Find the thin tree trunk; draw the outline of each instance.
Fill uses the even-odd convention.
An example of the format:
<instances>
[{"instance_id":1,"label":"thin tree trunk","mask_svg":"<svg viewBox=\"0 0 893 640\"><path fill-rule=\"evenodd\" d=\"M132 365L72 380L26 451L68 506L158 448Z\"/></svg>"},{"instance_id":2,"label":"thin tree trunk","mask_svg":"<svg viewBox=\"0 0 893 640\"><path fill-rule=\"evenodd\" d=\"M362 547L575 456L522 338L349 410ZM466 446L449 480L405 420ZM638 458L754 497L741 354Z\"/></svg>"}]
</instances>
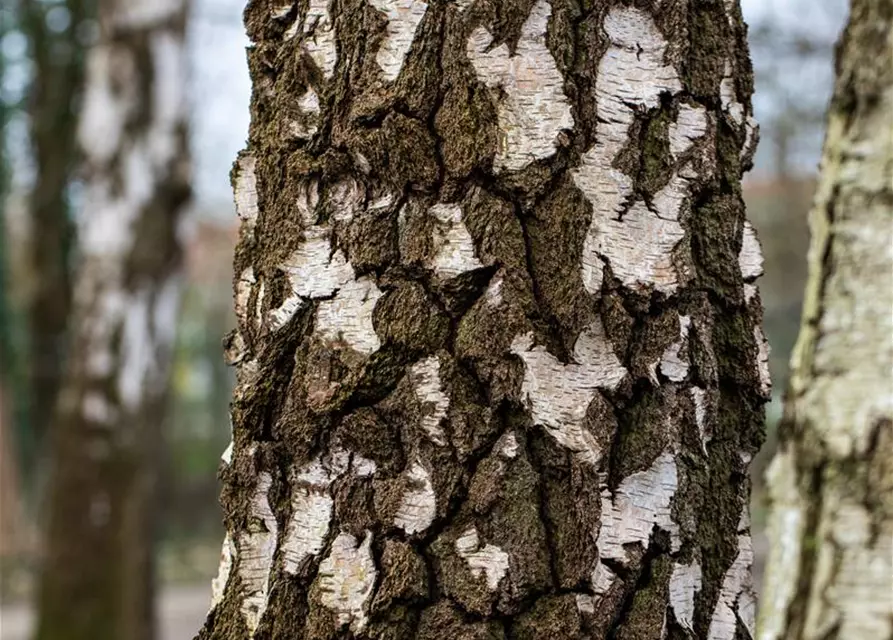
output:
<instances>
[{"instance_id":1,"label":"thin tree trunk","mask_svg":"<svg viewBox=\"0 0 893 640\"><path fill-rule=\"evenodd\" d=\"M887 0L852 0L850 22L838 48L836 88L830 108L820 180L810 219L812 239L802 327L792 360L792 373L780 436L779 450L768 472L772 511L769 526L771 544L759 639L886 640L893 638L893 457L893 396L891 392L890 365L893 360L893 85L893 5Z\"/></svg>"},{"instance_id":2,"label":"thin tree trunk","mask_svg":"<svg viewBox=\"0 0 893 640\"><path fill-rule=\"evenodd\" d=\"M34 71L28 99L29 129L35 168L34 184L28 199L31 231L29 259L34 288L29 298L28 319L30 346L29 422L33 436L26 466L34 475L40 467L61 381L67 342L67 328L71 305L71 251L74 241L73 227L68 204L70 183L77 158L77 105L81 97L84 68L84 28L87 20L93 17L90 0L70 0L63 5L69 12L69 24L60 32L54 31L47 20L51 5L39 0L22 0L22 28L30 41L30 56L34 63Z\"/></svg>"},{"instance_id":3,"label":"thin tree trunk","mask_svg":"<svg viewBox=\"0 0 893 640\"><path fill-rule=\"evenodd\" d=\"M156 476L155 470L178 301L180 250L176 227L189 198L190 167L187 152L185 88L186 0L159 3L155 0L107 0L100 4L100 39L89 55L85 100L79 136L86 162L87 182L79 238L81 258L74 295L72 347L59 404L50 495L50 520L39 600L38 640L147 640L153 637L153 555Z\"/></svg>"},{"instance_id":4,"label":"thin tree trunk","mask_svg":"<svg viewBox=\"0 0 893 640\"><path fill-rule=\"evenodd\" d=\"M763 406L769 393L760 304L753 281L761 272L759 246L744 217L739 178L750 162L756 137L750 112L751 72L739 6L733 1L627 5L550 0L346 0L269 3L256 0L245 11L254 94L249 143L233 170L236 205L243 224L234 264L238 329L227 341L227 358L239 368L232 412L234 443L224 456L222 501L228 533L202 639L445 638L707 638L715 640L749 637L753 621L748 466L762 438Z\"/></svg>"}]
</instances>

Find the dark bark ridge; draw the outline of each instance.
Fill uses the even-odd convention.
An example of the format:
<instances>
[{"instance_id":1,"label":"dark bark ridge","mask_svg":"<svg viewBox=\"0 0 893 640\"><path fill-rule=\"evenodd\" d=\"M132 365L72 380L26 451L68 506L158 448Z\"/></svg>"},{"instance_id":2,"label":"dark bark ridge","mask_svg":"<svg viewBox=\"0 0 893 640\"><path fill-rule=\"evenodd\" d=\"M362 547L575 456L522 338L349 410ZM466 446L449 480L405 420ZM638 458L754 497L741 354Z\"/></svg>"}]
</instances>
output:
<instances>
[{"instance_id":1,"label":"dark bark ridge","mask_svg":"<svg viewBox=\"0 0 893 640\"><path fill-rule=\"evenodd\" d=\"M394 65L394 45L415 2L389 20L387 3L341 0L280 6L257 0L245 10L254 93L249 143L232 172L242 225L234 279L239 327L226 341L227 357L239 370L232 410L234 448L221 470L227 539L211 612L199 638L542 638L749 638L748 464L760 443L768 382L759 375L761 307L749 272L738 263L748 239L739 180L753 153L755 132L748 114L752 77L737 3L679 2L657 9L647 3L507 2L429 2L421 13L402 64ZM616 220L658 219L662 200L683 171L687 191L679 219L680 239L667 250L669 279L643 285L633 266L609 259L618 250L602 237L598 285L583 281L595 209L580 185L588 151L610 137L599 102L599 69L623 55L605 20L642 27L661 43L657 62L679 85L629 109L629 126L612 164L631 180ZM535 16L545 16L545 42L568 111L551 102L542 108L562 126L545 152L532 143L530 160L513 155L519 130L523 147L540 131L500 126L528 57L538 55ZM692 144L680 144L674 135L692 112L703 113L704 129ZM507 79L500 87L483 81L472 56L491 63ZM543 387L570 402L557 410L539 395ZM547 65L534 66L534 81L546 86Z\"/></svg>"}]
</instances>

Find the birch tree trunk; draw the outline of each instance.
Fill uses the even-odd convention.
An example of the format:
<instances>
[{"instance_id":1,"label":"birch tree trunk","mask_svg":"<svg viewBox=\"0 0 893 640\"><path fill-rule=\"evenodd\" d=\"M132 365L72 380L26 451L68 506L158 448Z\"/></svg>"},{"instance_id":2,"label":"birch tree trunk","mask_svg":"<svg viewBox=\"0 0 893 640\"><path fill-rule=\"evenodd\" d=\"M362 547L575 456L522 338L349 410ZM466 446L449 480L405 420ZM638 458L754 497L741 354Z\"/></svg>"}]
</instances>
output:
<instances>
[{"instance_id":1,"label":"birch tree trunk","mask_svg":"<svg viewBox=\"0 0 893 640\"><path fill-rule=\"evenodd\" d=\"M59 404L50 495L50 520L39 600L38 640L147 640L153 637L152 605L155 473L170 355L173 346L179 286L180 249L177 234L178 221L190 197L190 167L187 152L185 86L186 57L185 44L186 0L104 0L100 5L100 39L88 56L85 99L79 137L86 164L86 187L79 236L81 260L75 286L72 347Z\"/></svg>"},{"instance_id":2,"label":"birch tree trunk","mask_svg":"<svg viewBox=\"0 0 893 640\"><path fill-rule=\"evenodd\" d=\"M89 0L69 0L60 4L69 14L69 24L61 31L53 30L47 19L53 5L39 0L21 0L22 28L29 40L29 52L34 68L28 103L29 131L35 168L34 184L29 196L30 238L29 257L34 289L29 298L28 321L30 343L29 418L33 439L27 452L26 464L28 485L33 485L46 462L48 435L51 430L57 396L62 382L62 367L67 351L67 331L72 299L72 279L71 268L74 233L69 202L69 187L78 158L76 134L78 105L82 97L84 70L83 28L94 15L93 2Z\"/></svg>"},{"instance_id":3,"label":"birch tree trunk","mask_svg":"<svg viewBox=\"0 0 893 640\"><path fill-rule=\"evenodd\" d=\"M886 640L893 638L893 456L893 395L889 370L893 357L893 107L893 7L888 0L852 0L850 22L838 47L836 86L829 113L821 176L810 219L812 239L802 327L792 359L792 372L778 452L768 472L772 510L769 526L771 543L759 639Z\"/></svg>"},{"instance_id":4,"label":"birch tree trunk","mask_svg":"<svg viewBox=\"0 0 893 640\"><path fill-rule=\"evenodd\" d=\"M202 639L455 638L708 638L715 640L749 637L753 623L748 467L762 437L763 405L770 392L755 280L761 270L759 246L744 216L739 177L750 162L756 138L749 100L753 82L738 2L578 3L571 0L316 0L274 3L256 0L245 11L254 92L248 148L239 156L232 175L241 227L234 282L238 329L226 339L227 357L239 370L232 408L233 446L224 454L222 503L228 533Z\"/></svg>"}]
</instances>

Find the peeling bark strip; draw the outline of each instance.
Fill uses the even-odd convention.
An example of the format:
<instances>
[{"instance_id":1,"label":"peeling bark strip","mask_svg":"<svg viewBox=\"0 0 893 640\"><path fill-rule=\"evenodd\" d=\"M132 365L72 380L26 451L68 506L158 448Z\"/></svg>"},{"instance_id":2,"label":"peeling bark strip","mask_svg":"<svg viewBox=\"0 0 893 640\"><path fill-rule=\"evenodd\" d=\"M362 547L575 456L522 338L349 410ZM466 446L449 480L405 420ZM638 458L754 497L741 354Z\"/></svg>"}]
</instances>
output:
<instances>
[{"instance_id":1,"label":"peeling bark strip","mask_svg":"<svg viewBox=\"0 0 893 640\"><path fill-rule=\"evenodd\" d=\"M100 3L99 40L90 53L79 138L85 164L84 206L79 215L79 253L74 300L72 348L56 417L57 431L45 568L40 587L37 638L49 640L152 639L152 594L156 472L169 368L174 341L180 287L178 225L190 198L190 167L187 143L186 60L185 38L187 1L113 0ZM240 212L248 229L258 214L253 183L242 182ZM220 582L228 575L237 535L224 548ZM223 597L220 584L214 598Z\"/></svg>"},{"instance_id":2,"label":"peeling bark strip","mask_svg":"<svg viewBox=\"0 0 893 640\"><path fill-rule=\"evenodd\" d=\"M271 639L696 638L739 639L752 630L747 466L759 444L768 390L756 279L762 270L759 242L745 219L739 184L756 138L750 111L751 76L738 3L657 3L649 10L611 1L586 10L570 0L312 0L292 3L255 0L245 10L254 93L249 143L232 172L242 228L233 278L238 330L227 339L227 359L238 368L232 413L234 443L221 467L228 540L202 640Z\"/></svg>"},{"instance_id":3,"label":"peeling bark strip","mask_svg":"<svg viewBox=\"0 0 893 640\"><path fill-rule=\"evenodd\" d=\"M767 472L772 506L768 528L772 543L758 633L760 640L792 639L857 640L893 639L893 464L893 395L890 384L890 363L893 359L893 251L893 65L893 18L888 1L853 0L849 24L838 48L836 85L830 108L819 184L810 217L812 238L809 256L810 274L804 301L803 323L792 358L792 372L777 455Z\"/></svg>"}]
</instances>

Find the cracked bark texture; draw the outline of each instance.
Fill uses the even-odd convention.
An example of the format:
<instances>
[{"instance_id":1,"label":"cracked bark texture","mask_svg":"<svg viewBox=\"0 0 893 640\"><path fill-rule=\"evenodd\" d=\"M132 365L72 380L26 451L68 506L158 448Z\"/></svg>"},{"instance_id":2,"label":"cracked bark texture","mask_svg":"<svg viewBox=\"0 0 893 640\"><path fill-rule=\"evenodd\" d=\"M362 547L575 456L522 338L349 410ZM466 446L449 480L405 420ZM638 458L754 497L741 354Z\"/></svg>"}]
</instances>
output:
<instances>
[{"instance_id":1,"label":"cracked bark texture","mask_svg":"<svg viewBox=\"0 0 893 640\"><path fill-rule=\"evenodd\" d=\"M771 546L760 620L759 639L883 640L893 638L893 461L893 393L889 384L893 351L893 111L893 6L885 0L852 0L850 22L838 46L836 87L830 107L820 179L810 219L812 236L802 328L792 358L792 374L780 436L779 450L767 473L772 507L769 523Z\"/></svg>"},{"instance_id":2,"label":"cracked bark texture","mask_svg":"<svg viewBox=\"0 0 893 640\"><path fill-rule=\"evenodd\" d=\"M763 270L758 241L746 222L739 180L750 164L757 135L750 108L752 78L740 8L732 1L580 2L573 0L303 0L298 2L254 0L245 8L253 91L250 139L231 172L242 233L235 254L234 290L238 327L225 341L226 358L238 369L232 409L233 442L221 464L226 539L201 640L372 638L708 638L716 640L750 637L753 624L748 466L763 437L763 406L770 393L756 279Z\"/></svg>"},{"instance_id":3,"label":"cracked bark texture","mask_svg":"<svg viewBox=\"0 0 893 640\"><path fill-rule=\"evenodd\" d=\"M190 198L190 167L187 149L186 106L186 0L103 0L99 6L99 39L88 55L84 101L78 136L85 163L85 189L78 233L80 257L75 281L71 351L66 364L53 435L53 474L50 480L48 529L38 599L39 612L36 636L39 640L150 640L154 634L152 601L156 474L168 371L175 333L178 300L180 251L177 226Z\"/></svg>"}]
</instances>

